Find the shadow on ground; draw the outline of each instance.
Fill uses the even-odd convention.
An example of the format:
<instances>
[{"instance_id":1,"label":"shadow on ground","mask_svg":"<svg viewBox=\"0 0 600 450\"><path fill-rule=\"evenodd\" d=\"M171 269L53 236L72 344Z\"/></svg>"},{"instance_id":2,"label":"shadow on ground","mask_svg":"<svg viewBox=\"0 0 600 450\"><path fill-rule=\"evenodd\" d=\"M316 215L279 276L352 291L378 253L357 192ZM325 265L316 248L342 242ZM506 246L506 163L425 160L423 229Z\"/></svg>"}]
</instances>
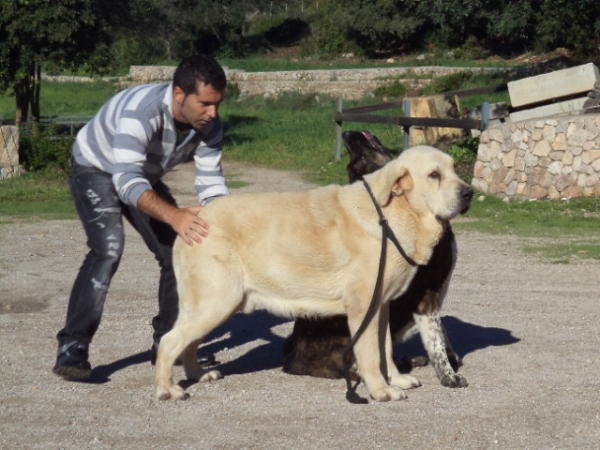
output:
<instances>
[{"instance_id":1,"label":"shadow on ground","mask_svg":"<svg viewBox=\"0 0 600 450\"><path fill-rule=\"evenodd\" d=\"M253 348L240 357L217 366L223 375L242 374L273 369L281 366L283 359L282 349L285 338L273 333L272 328L290 321L274 316L264 311L258 311L250 315L238 314L210 334L205 341L209 343L200 347L200 351L218 354L219 352L255 341L263 341L263 345ZM491 346L505 346L517 343L521 340L513 336L510 330L492 327L485 327L462 321L454 316L447 316L442 319L453 347L462 359L469 354ZM150 362L150 351L138 353L105 365L97 366L93 370L90 382L100 384L110 381L111 375L130 366ZM419 335L402 344L395 347L396 356L414 357L425 353Z\"/></svg>"}]
</instances>

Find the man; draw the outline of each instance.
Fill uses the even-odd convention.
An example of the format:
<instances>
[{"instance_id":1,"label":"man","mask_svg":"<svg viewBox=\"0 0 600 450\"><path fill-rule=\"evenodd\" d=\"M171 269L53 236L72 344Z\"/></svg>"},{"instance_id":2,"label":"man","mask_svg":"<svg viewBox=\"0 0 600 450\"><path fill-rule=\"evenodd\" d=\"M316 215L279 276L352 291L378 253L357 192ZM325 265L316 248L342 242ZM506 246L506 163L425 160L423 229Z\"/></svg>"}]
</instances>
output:
<instances>
[{"instance_id":1,"label":"man","mask_svg":"<svg viewBox=\"0 0 600 450\"><path fill-rule=\"evenodd\" d=\"M223 126L217 113L226 89L226 78L222 67L213 59L204 55L195 55L183 60L176 69L172 82L137 86L122 91L109 100L78 134L73 149L69 182L76 207L86 233L89 250L74 283L68 305L65 327L57 334L58 350L54 373L66 379L84 381L90 377L91 366L88 360L88 348L99 325L108 288L119 264L124 245L123 216L130 222L156 257L160 267L160 277L158 297L159 313L152 321L154 341L151 350L153 365L161 337L171 329L178 314L178 296L172 262L172 247L177 234L189 245L201 242L208 232L209 225L196 215L212 199L229 193L221 168ZM179 209L161 177L174 166L187 160L193 152L195 163L195 186L201 205Z\"/></svg>"}]
</instances>

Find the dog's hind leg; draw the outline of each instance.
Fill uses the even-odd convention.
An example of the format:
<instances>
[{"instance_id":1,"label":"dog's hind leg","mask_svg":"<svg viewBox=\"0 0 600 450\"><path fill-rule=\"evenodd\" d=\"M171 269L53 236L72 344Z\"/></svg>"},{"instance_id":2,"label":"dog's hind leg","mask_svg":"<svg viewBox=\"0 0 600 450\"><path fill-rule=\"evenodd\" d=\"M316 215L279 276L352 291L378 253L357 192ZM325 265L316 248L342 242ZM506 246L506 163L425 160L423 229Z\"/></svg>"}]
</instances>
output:
<instances>
[{"instance_id":1,"label":"dog's hind leg","mask_svg":"<svg viewBox=\"0 0 600 450\"><path fill-rule=\"evenodd\" d=\"M181 355L187 379L197 380L202 382L215 380L221 378L221 374L215 370L206 371L200 368L195 352L205 336L231 316L234 311L226 306L231 302L224 302L222 308L218 301L207 299L206 304L211 306L202 308L201 313L193 308L180 310L179 316L172 330L162 338L158 353L156 367L156 381L157 397L162 400L173 399L185 399L189 397L180 386L174 384L172 378L172 367L176 358Z\"/></svg>"},{"instance_id":2,"label":"dog's hind leg","mask_svg":"<svg viewBox=\"0 0 600 450\"><path fill-rule=\"evenodd\" d=\"M228 277L236 269L234 264L225 267L215 264L209 269L204 269L200 271L194 271L188 268L186 273L177 272L180 303L179 314L172 330L162 338L157 357L156 372L156 394L159 399L184 399L189 397L180 386L174 385L172 378L172 369L175 359L181 354L186 375L190 380L209 381L221 378L220 372L213 370L205 371L201 369L197 361L196 352L198 346L209 333L233 315L238 310L243 299L243 288L241 284L227 283Z\"/></svg>"},{"instance_id":3,"label":"dog's hind leg","mask_svg":"<svg viewBox=\"0 0 600 450\"><path fill-rule=\"evenodd\" d=\"M414 314L415 321L419 329L422 340L430 361L442 385L448 387L465 387L468 385L467 381L463 376L456 373L450 363L446 350L449 345L444 328L438 310L427 314Z\"/></svg>"}]
</instances>

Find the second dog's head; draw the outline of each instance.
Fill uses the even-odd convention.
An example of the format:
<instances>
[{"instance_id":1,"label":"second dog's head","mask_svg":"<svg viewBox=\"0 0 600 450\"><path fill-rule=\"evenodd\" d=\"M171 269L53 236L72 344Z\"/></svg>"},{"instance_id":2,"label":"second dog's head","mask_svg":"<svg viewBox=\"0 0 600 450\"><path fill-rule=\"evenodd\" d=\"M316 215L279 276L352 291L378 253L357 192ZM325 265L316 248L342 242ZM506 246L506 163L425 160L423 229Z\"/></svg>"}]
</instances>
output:
<instances>
[{"instance_id":1,"label":"second dog's head","mask_svg":"<svg viewBox=\"0 0 600 450\"><path fill-rule=\"evenodd\" d=\"M357 181L362 179L364 175L374 172L393 159L389 152L373 134L366 130L363 131L347 131L342 134L342 138L350 157L350 161L346 167L350 183Z\"/></svg>"}]
</instances>

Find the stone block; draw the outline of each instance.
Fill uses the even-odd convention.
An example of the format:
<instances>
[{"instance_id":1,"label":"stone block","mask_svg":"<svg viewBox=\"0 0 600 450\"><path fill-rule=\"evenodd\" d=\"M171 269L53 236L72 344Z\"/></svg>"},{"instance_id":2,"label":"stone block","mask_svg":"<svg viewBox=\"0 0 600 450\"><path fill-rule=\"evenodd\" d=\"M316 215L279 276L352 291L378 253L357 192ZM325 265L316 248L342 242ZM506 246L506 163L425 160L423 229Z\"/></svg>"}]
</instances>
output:
<instances>
[{"instance_id":1,"label":"stone block","mask_svg":"<svg viewBox=\"0 0 600 450\"><path fill-rule=\"evenodd\" d=\"M515 112L510 114L510 119L512 122L516 122L557 115L564 114L570 114L581 111L583 104L588 97L583 97L581 98L559 102L522 111Z\"/></svg>"},{"instance_id":2,"label":"stone block","mask_svg":"<svg viewBox=\"0 0 600 450\"><path fill-rule=\"evenodd\" d=\"M443 118L461 118L459 99L457 96L439 95L434 96L410 98L410 117ZM411 127L409 135L409 146L421 144L425 144L439 147L452 142L465 136L465 130L454 128L430 127Z\"/></svg>"},{"instance_id":3,"label":"stone block","mask_svg":"<svg viewBox=\"0 0 600 450\"><path fill-rule=\"evenodd\" d=\"M17 126L0 126L0 165L7 166L17 166L19 163L19 156L18 152L19 144L19 131Z\"/></svg>"},{"instance_id":4,"label":"stone block","mask_svg":"<svg viewBox=\"0 0 600 450\"><path fill-rule=\"evenodd\" d=\"M592 63L526 78L508 83L508 89L512 106L517 107L581 93L586 93L594 89L594 82L600 82L600 70ZM581 109L587 97L585 97L581 103ZM513 121L511 113L511 120Z\"/></svg>"}]
</instances>

